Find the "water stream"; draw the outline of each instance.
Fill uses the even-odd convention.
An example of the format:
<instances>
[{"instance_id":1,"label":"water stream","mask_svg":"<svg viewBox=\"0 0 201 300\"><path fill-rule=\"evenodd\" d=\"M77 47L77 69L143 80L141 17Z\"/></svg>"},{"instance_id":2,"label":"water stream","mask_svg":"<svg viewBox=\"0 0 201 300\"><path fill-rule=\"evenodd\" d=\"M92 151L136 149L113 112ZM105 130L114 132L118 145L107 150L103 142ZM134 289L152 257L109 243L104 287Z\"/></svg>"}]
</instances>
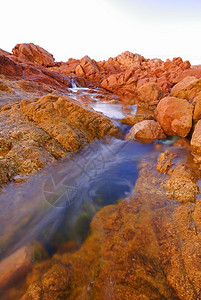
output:
<instances>
[{"instance_id":1,"label":"water stream","mask_svg":"<svg viewBox=\"0 0 201 300\"><path fill-rule=\"evenodd\" d=\"M122 198L129 196L135 184L138 174L138 163L144 158L148 158L157 151L154 143L150 144L142 144L135 141L129 141L113 138L107 138L107 139L95 141L86 147L81 151L72 155L71 159L67 158L61 160L32 176L24 183L10 183L0 195L0 260L4 259L21 247L34 241L39 241L47 251L50 256L55 253L59 244L70 240L80 245L87 236L90 222L95 213L102 207L111 204L116 203ZM124 110L124 106L119 103L115 104L97 101L98 97L99 91L80 88L73 85L69 95L75 99L80 101L80 96L89 98L89 103L95 110L100 111L111 118L119 124L117 120L123 117L128 113L136 113L136 106L129 106L128 110Z\"/></svg>"},{"instance_id":2,"label":"water stream","mask_svg":"<svg viewBox=\"0 0 201 300\"><path fill-rule=\"evenodd\" d=\"M79 153L73 155L72 160L64 159L45 169L33 176L26 182L21 184L11 183L0 196L0 218L1 222L0 231L1 240L0 257L7 256L29 242L36 240L40 240L49 251L53 251L50 247L49 243L51 239L55 234L60 232L65 240L75 238L77 242L81 242L86 235L89 223L94 213L103 206L114 203L119 199L128 195L132 190L138 175L137 164L143 157L148 156L154 151L153 144L143 145L136 142L119 140L114 138L105 141L95 141ZM80 234L76 234L76 230L79 223L87 229Z\"/></svg>"}]
</instances>

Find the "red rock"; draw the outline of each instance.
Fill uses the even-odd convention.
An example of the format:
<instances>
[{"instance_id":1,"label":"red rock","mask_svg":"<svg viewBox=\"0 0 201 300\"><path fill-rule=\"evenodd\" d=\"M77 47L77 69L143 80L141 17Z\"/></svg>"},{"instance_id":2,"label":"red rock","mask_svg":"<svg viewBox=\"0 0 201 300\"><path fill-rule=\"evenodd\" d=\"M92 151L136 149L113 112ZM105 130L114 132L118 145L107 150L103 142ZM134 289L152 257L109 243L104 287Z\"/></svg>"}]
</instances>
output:
<instances>
[{"instance_id":1,"label":"red rock","mask_svg":"<svg viewBox=\"0 0 201 300\"><path fill-rule=\"evenodd\" d=\"M132 140L137 139L143 141L152 141L156 139L165 139L166 137L160 125L160 124L153 120L145 120L136 124L132 127L128 133L125 138L128 140Z\"/></svg>"},{"instance_id":2,"label":"red rock","mask_svg":"<svg viewBox=\"0 0 201 300\"><path fill-rule=\"evenodd\" d=\"M157 78L157 83L162 90L166 92L169 92L171 85L168 81L166 77L164 76Z\"/></svg>"},{"instance_id":3,"label":"red rock","mask_svg":"<svg viewBox=\"0 0 201 300\"><path fill-rule=\"evenodd\" d=\"M94 60L87 56L85 56L80 60L80 64L76 67L76 75L81 76L85 75L88 79L95 80L99 80L100 78L100 71L97 64Z\"/></svg>"},{"instance_id":4,"label":"red rock","mask_svg":"<svg viewBox=\"0 0 201 300\"><path fill-rule=\"evenodd\" d=\"M11 59L6 56L2 55L0 57L0 74L7 76L23 76L23 70L22 66L21 66L15 62Z\"/></svg>"},{"instance_id":5,"label":"red rock","mask_svg":"<svg viewBox=\"0 0 201 300\"><path fill-rule=\"evenodd\" d=\"M161 99L155 111L156 118L157 120L160 124L164 132L168 135L177 135L182 137L186 137L189 133L191 129L192 125L193 107L192 105L185 100L174 97L166 97L162 99Z\"/></svg>"},{"instance_id":6,"label":"red rock","mask_svg":"<svg viewBox=\"0 0 201 300\"><path fill-rule=\"evenodd\" d=\"M48 52L41 47L38 46L32 43L24 43L22 44L18 44L14 47L12 51L14 55L21 58L33 63L38 64L42 66L49 67L54 66L55 64L53 55Z\"/></svg>"},{"instance_id":7,"label":"red rock","mask_svg":"<svg viewBox=\"0 0 201 300\"><path fill-rule=\"evenodd\" d=\"M138 79L137 75L132 75L134 71L130 71L130 70L126 72L122 72L117 74L113 74L108 77L101 82L101 87L106 89L107 90L117 93L118 95L122 95L126 98L127 97L135 98L135 97L137 94L136 84Z\"/></svg>"}]
</instances>

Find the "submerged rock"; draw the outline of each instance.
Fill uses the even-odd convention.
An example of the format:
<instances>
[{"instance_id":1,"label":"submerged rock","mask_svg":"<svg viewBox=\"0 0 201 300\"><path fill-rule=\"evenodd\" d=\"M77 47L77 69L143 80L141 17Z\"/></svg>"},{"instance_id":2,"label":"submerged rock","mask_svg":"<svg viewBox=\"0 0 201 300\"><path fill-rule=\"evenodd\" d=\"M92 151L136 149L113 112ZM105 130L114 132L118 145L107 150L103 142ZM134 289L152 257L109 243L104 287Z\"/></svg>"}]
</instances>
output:
<instances>
[{"instance_id":1,"label":"submerged rock","mask_svg":"<svg viewBox=\"0 0 201 300\"><path fill-rule=\"evenodd\" d=\"M32 259L33 257L32 248L28 246L24 246L18 250L10 256L0 262L0 288L1 290L5 288L11 284L12 283L18 280L28 273L31 269L32 265Z\"/></svg>"}]
</instances>

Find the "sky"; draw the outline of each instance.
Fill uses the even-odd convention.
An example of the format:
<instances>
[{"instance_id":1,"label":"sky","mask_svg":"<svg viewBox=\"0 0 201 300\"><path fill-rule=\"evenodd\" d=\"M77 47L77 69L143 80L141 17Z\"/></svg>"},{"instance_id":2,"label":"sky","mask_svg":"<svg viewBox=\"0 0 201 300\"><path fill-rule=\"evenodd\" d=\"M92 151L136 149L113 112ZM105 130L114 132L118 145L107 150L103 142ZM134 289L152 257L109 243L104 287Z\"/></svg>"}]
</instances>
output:
<instances>
[{"instance_id":1,"label":"sky","mask_svg":"<svg viewBox=\"0 0 201 300\"><path fill-rule=\"evenodd\" d=\"M7 51L11 52L13 47L18 43L27 43L31 42L39 45L54 55L56 61L66 61L70 58L81 58L86 55L96 60L106 60L110 57L114 57L127 50L131 52L140 54L147 58L160 58L164 60L179 56L186 60L190 60L191 64L201 64L201 0L195 0L82 0L11 0L2 2L1 7L0 26L1 30L0 43L0 48Z\"/></svg>"}]
</instances>

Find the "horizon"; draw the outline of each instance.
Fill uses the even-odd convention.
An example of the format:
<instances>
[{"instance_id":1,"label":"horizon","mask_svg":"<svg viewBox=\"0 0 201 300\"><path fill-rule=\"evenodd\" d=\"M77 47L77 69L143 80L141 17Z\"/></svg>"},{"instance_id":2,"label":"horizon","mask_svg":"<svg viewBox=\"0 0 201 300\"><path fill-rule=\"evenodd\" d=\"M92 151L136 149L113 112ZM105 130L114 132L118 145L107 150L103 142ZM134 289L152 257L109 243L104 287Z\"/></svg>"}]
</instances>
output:
<instances>
[{"instance_id":1,"label":"horizon","mask_svg":"<svg viewBox=\"0 0 201 300\"><path fill-rule=\"evenodd\" d=\"M110 57L115 57L123 52L128 51L139 54L148 59L156 58L164 60L175 57L181 57L184 61L189 60L192 65L201 64L201 41L199 41L199 33L201 29L201 22L199 14L201 10L201 3L196 0L192 0L190 4L185 0L178 0L176 4L173 0L166 1L152 0L133 1L131 0L100 0L95 3L91 0L68 2L64 0L59 0L56 5L53 0L40 2L36 0L31 7L23 0L18 0L17 2L13 1L2 3L2 11L8 11L12 7L8 23L6 14L2 14L0 22L6 33L1 37L1 43L0 48L11 53L13 47L19 43L33 43L40 46L49 52L54 55L56 61L66 61L70 58L79 59L87 55L97 61L106 60Z\"/></svg>"}]
</instances>

